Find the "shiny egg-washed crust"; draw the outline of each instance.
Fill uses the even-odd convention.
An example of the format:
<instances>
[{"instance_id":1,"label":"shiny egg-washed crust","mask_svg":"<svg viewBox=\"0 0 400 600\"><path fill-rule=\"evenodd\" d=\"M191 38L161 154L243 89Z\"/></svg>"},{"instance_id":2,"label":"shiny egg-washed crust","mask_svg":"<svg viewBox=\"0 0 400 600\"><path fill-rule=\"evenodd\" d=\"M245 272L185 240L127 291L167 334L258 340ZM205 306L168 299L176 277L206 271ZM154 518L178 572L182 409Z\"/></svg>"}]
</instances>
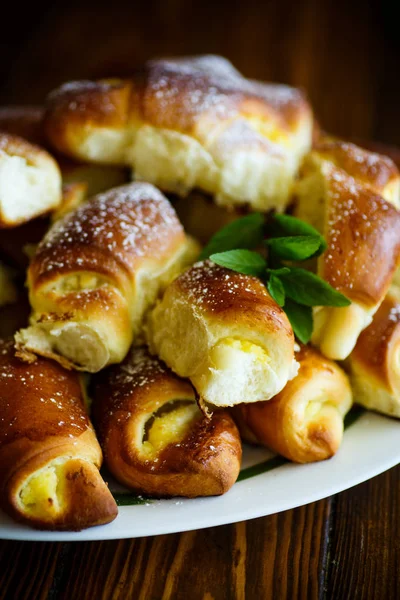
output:
<instances>
[{"instance_id":1,"label":"shiny egg-washed crust","mask_svg":"<svg viewBox=\"0 0 400 600\"><path fill-rule=\"evenodd\" d=\"M312 129L312 112L301 91L282 85L263 83L246 79L226 60L217 56L200 56L149 61L129 79L71 82L60 87L49 96L44 124L47 137L54 148L70 157L107 164L133 166L136 178L147 180L163 189L184 195L195 186L215 195L217 203L231 205L250 203L257 209L283 208L287 202L293 177L301 157L311 147ZM270 172L264 186L263 173L267 167ZM270 183L271 191L265 191Z\"/></svg>"},{"instance_id":2,"label":"shiny egg-washed crust","mask_svg":"<svg viewBox=\"0 0 400 600\"><path fill-rule=\"evenodd\" d=\"M273 300L260 280L218 266L209 261L196 264L177 278L168 286L162 299L151 314L146 331L152 352L158 354L180 377L189 377L203 401L219 406L229 406L242 402L251 402L267 399L282 389L295 370L293 332L285 313ZM237 361L237 368L233 365Z\"/></svg>"},{"instance_id":3,"label":"shiny egg-washed crust","mask_svg":"<svg viewBox=\"0 0 400 600\"><path fill-rule=\"evenodd\" d=\"M110 368L95 376L93 392L93 416L107 466L114 477L123 484L143 494L159 497L177 496L192 497L224 494L235 482L239 474L242 450L238 431L230 415L223 411L215 412L210 419L205 418L196 405L193 389L189 382L178 378L158 359L150 356L145 348L136 348L131 351L123 363ZM169 416L173 415L172 402L184 401L193 409L182 431L175 431L173 437L149 455L144 451L149 442L144 441L146 429L161 416L160 412L170 406Z\"/></svg>"},{"instance_id":4,"label":"shiny egg-washed crust","mask_svg":"<svg viewBox=\"0 0 400 600\"><path fill-rule=\"evenodd\" d=\"M369 188L393 204L398 207L400 203L400 177L398 169L394 161L388 156L364 149L352 143L339 140L332 140L323 137L316 145L314 149L320 157L330 161L337 167L345 172L352 177L359 183Z\"/></svg>"},{"instance_id":5,"label":"shiny egg-washed crust","mask_svg":"<svg viewBox=\"0 0 400 600\"><path fill-rule=\"evenodd\" d=\"M322 307L315 310L315 326L312 340L328 358L344 359L350 354L361 331L367 327L389 288L397 268L400 256L400 214L395 207L398 203L398 185L399 177L395 165L387 158L358 148L352 144L334 141L318 145L305 159L295 191L296 203L294 215L315 225L325 237L329 248L318 260L318 274L353 302L349 307L340 308Z\"/></svg>"},{"instance_id":6,"label":"shiny egg-washed crust","mask_svg":"<svg viewBox=\"0 0 400 600\"><path fill-rule=\"evenodd\" d=\"M59 168L53 157L47 152L38 146L31 143L20 137L6 133L0 132L0 229L11 228L56 209L61 204L61 176Z\"/></svg>"},{"instance_id":7,"label":"shiny egg-washed crust","mask_svg":"<svg viewBox=\"0 0 400 600\"><path fill-rule=\"evenodd\" d=\"M371 324L362 332L353 351L348 360L348 365L356 401L367 408L393 416L400 417L400 287L392 286L378 310L375 314Z\"/></svg>"},{"instance_id":8,"label":"shiny egg-washed crust","mask_svg":"<svg viewBox=\"0 0 400 600\"><path fill-rule=\"evenodd\" d=\"M126 182L130 179L125 169L115 167L108 167L84 164L67 158L49 148L48 142L44 134L43 127L44 108L37 106L21 105L23 106L10 106L0 107L0 131L19 136L31 143L38 145L52 153L58 164L61 171L63 183L68 185L73 184L87 184L87 195L91 196Z\"/></svg>"},{"instance_id":9,"label":"shiny egg-washed crust","mask_svg":"<svg viewBox=\"0 0 400 600\"><path fill-rule=\"evenodd\" d=\"M0 346L0 501L4 510L15 519L40 529L77 530L113 521L117 514L117 508L114 500L99 472L102 460L102 454L91 424L84 410L81 384L78 374L64 371L56 362L41 359L29 366L15 357L12 341L2 340ZM60 469L56 495L47 499L47 511L43 507L40 517L34 514L35 497L31 497L28 507L23 501L23 493L31 478L39 471L55 465ZM54 511L55 500L60 503L60 510Z\"/></svg>"},{"instance_id":10,"label":"shiny egg-washed crust","mask_svg":"<svg viewBox=\"0 0 400 600\"><path fill-rule=\"evenodd\" d=\"M295 462L302 463L324 460L334 455L340 446L343 435L343 419L352 406L352 394L349 381L345 373L334 362L327 359L314 349L303 346L295 356L300 365L298 375L290 381L280 393L269 401L235 407L232 412L244 440L249 442L263 445Z\"/></svg>"},{"instance_id":11,"label":"shiny egg-washed crust","mask_svg":"<svg viewBox=\"0 0 400 600\"><path fill-rule=\"evenodd\" d=\"M144 313L155 300L160 288L190 260L191 245L169 202L158 190L149 184L134 183L110 190L91 199L77 210L54 224L40 245L29 267L28 284L33 313L30 328L19 333L16 338L21 357L30 360L29 353L45 355L58 360L65 366L94 372L109 364L122 361L134 338L138 333Z\"/></svg>"}]
</instances>

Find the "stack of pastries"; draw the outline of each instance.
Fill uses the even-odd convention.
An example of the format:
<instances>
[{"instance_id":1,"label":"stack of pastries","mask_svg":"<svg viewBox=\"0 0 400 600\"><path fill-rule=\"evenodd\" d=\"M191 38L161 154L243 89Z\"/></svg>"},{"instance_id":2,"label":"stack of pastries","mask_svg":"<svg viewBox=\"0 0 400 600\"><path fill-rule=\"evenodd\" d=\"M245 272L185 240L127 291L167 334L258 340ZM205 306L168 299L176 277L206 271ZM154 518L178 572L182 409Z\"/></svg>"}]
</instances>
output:
<instances>
[{"instance_id":1,"label":"stack of pastries","mask_svg":"<svg viewBox=\"0 0 400 600\"><path fill-rule=\"evenodd\" d=\"M151 497L222 495L230 489L240 473L242 441L263 445L297 463L325 460L336 453L342 441L345 416L354 400L373 410L400 417L400 377L399 358L400 289L393 285L400 258L400 175L391 159L321 134L317 135L312 110L301 90L246 79L226 60L217 55L149 61L130 78L67 83L50 94L44 107L0 108L0 504L13 518L39 528L75 530L109 522L117 516L117 505L100 473L103 457L108 471L127 488ZM209 260L196 262L202 246L221 227L246 213L288 210L320 231L327 241L327 250L309 266L352 302L343 308L315 307L312 344L297 344L289 319L258 278L221 267Z\"/></svg>"}]
</instances>

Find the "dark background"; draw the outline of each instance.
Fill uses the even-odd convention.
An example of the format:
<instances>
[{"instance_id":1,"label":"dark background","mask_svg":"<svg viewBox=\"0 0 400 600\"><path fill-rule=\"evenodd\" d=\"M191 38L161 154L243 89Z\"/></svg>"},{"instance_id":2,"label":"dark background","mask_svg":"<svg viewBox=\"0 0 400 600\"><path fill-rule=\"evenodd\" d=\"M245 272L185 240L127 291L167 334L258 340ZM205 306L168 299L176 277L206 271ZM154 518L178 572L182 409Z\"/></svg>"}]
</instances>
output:
<instances>
[{"instance_id":1,"label":"dark background","mask_svg":"<svg viewBox=\"0 0 400 600\"><path fill-rule=\"evenodd\" d=\"M288 0L221 0L193 2L189 0L149 0L145 2L103 2L77 1L61 2L55 1L7 4L7 19L2 18L0 41L0 103L42 103L49 90L65 80L127 74L144 60L152 56L203 53L219 53L225 55L245 74L254 78L286 82L306 89L323 126L332 132L343 136L367 138L400 144L400 120L396 118L400 87L398 63L400 52L396 1Z\"/></svg>"}]
</instances>

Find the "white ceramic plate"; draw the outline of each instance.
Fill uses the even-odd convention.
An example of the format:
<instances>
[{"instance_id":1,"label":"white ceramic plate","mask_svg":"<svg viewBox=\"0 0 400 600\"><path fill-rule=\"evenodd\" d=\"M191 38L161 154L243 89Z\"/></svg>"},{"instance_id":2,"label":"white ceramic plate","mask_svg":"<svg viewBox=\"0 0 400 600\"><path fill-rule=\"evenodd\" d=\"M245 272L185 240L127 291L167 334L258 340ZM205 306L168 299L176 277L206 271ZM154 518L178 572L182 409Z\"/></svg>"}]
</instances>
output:
<instances>
[{"instance_id":1,"label":"white ceramic plate","mask_svg":"<svg viewBox=\"0 0 400 600\"><path fill-rule=\"evenodd\" d=\"M80 541L128 538L178 532L225 524L267 515L294 508L330 496L375 476L400 462L400 422L368 412L358 414L355 408L357 420L347 428L341 448L337 455L328 461L306 465L298 465L287 462L261 449L245 447L241 478L226 495L219 497L188 500L181 499L144 501L136 505L120 506L118 518L111 524L93 528L78 533L40 532L15 523L0 512L0 538L5 539L48 541ZM248 469L257 464L256 469Z\"/></svg>"}]
</instances>

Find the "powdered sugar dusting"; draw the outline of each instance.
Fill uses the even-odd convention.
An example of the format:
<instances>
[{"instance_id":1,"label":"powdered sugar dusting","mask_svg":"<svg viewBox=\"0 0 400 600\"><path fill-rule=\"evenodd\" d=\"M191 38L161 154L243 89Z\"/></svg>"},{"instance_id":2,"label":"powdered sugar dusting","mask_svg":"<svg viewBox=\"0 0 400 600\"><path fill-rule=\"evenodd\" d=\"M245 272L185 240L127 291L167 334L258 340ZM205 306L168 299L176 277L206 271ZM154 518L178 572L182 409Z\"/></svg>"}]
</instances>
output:
<instances>
[{"instance_id":1,"label":"powdered sugar dusting","mask_svg":"<svg viewBox=\"0 0 400 600\"><path fill-rule=\"evenodd\" d=\"M54 271L94 271L107 268L107 261L116 261L131 271L142 257L152 257L160 259L184 237L183 229L177 218L174 210L165 197L152 185L145 183L131 183L98 195L82 206L75 212L56 223L50 230L40 245L34 260L34 265L38 265L40 275Z\"/></svg>"},{"instance_id":2,"label":"powdered sugar dusting","mask_svg":"<svg viewBox=\"0 0 400 600\"><path fill-rule=\"evenodd\" d=\"M400 213L389 203L356 180L343 170L331 165L325 168L325 174L329 188L327 213L328 248L324 257L324 267L323 276L333 286L344 291L351 297L369 299L369 303L374 303L381 299L394 272L400 252Z\"/></svg>"},{"instance_id":3,"label":"powdered sugar dusting","mask_svg":"<svg viewBox=\"0 0 400 600\"><path fill-rule=\"evenodd\" d=\"M150 61L144 66L148 78L145 96L155 103L152 113L160 123L174 117L177 122L176 128L185 129L193 123L197 117L206 113L212 114L222 119L228 119L238 115L243 100L257 100L271 117L275 111L277 119L290 122L297 111L302 112L306 104L300 90L283 85L263 83L246 79L225 59L218 56L202 56Z\"/></svg>"},{"instance_id":4,"label":"powdered sugar dusting","mask_svg":"<svg viewBox=\"0 0 400 600\"><path fill-rule=\"evenodd\" d=\"M68 372L54 362L40 358L35 362L31 364L24 363L14 356L15 352L13 341L0 341L0 447L18 438L27 438L33 441L38 441L53 435L73 437L81 435L89 426L88 418L84 411L82 399L82 392L78 375L72 372Z\"/></svg>"},{"instance_id":5,"label":"powdered sugar dusting","mask_svg":"<svg viewBox=\"0 0 400 600\"><path fill-rule=\"evenodd\" d=\"M214 313L234 305L239 311L246 301L261 302L269 300L269 296L264 286L257 278L232 271L219 266L208 260L195 264L176 280L176 285L185 290L189 301L201 308L205 308ZM281 310L277 307L277 313Z\"/></svg>"}]
</instances>

